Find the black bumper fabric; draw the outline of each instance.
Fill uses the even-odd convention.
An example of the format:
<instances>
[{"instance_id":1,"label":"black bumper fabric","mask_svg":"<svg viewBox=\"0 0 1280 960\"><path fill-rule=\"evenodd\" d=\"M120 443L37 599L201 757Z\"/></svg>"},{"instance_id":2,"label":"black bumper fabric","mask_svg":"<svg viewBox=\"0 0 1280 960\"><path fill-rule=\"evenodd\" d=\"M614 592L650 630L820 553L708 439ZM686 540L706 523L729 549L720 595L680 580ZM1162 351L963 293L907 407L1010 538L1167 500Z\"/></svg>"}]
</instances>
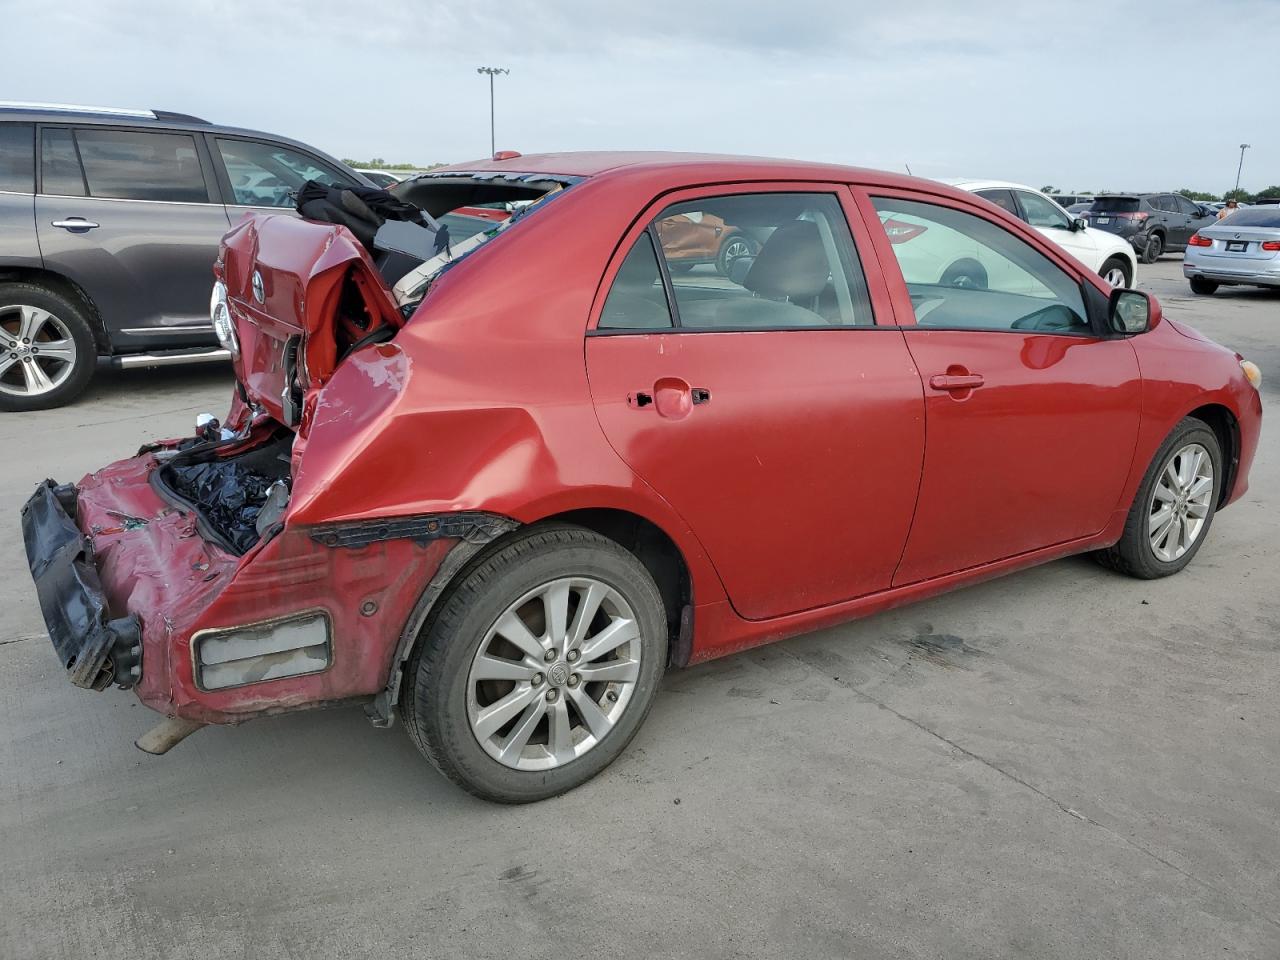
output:
<instances>
[{"instance_id":1,"label":"black bumper fabric","mask_svg":"<svg viewBox=\"0 0 1280 960\"><path fill-rule=\"evenodd\" d=\"M74 521L76 491L73 485L58 485L46 479L22 508L21 519L28 561L42 611L55 651L74 685L102 691L114 680L124 689L134 686L141 674L141 629L136 614L112 620L94 561L91 543L81 534Z\"/></svg>"}]
</instances>

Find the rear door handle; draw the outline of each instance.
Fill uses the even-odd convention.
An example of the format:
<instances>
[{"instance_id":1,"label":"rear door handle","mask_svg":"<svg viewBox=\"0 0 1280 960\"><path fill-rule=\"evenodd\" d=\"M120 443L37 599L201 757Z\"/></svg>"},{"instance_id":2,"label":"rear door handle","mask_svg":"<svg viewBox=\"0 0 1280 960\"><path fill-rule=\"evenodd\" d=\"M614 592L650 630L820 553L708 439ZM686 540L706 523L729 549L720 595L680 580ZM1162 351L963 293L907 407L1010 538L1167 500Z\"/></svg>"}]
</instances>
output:
<instances>
[{"instance_id":1,"label":"rear door handle","mask_svg":"<svg viewBox=\"0 0 1280 960\"><path fill-rule=\"evenodd\" d=\"M982 386L984 382L983 376L974 374L967 375L935 375L930 378L929 384L932 389L941 391L966 390Z\"/></svg>"},{"instance_id":2,"label":"rear door handle","mask_svg":"<svg viewBox=\"0 0 1280 960\"><path fill-rule=\"evenodd\" d=\"M87 231L99 227L98 223L79 217L69 217L65 219L52 221L50 226L66 229L73 232Z\"/></svg>"}]
</instances>

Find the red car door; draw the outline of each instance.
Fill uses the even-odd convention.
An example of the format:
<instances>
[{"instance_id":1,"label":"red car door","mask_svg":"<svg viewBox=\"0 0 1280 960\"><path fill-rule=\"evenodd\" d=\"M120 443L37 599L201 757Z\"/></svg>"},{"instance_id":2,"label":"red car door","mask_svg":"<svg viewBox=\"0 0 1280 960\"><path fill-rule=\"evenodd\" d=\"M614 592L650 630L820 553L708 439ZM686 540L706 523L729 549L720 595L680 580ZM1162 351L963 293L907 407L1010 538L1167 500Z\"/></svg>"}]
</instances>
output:
<instances>
[{"instance_id":1,"label":"red car door","mask_svg":"<svg viewBox=\"0 0 1280 960\"><path fill-rule=\"evenodd\" d=\"M833 603L888 587L910 527L923 455L923 390L900 331L873 323L877 315L892 324L888 295L877 272L868 280L862 270L836 186L806 187L753 185L731 196L712 190L686 192L647 213L618 248L626 254L606 278L608 286L586 345L588 373L599 422L619 455L690 523L716 567L735 610L745 618L762 619ZM724 278L709 264L673 274L654 222L690 212L719 217L762 239L757 257L744 259ZM853 225L865 240L865 226Z\"/></svg>"},{"instance_id":2,"label":"red car door","mask_svg":"<svg viewBox=\"0 0 1280 960\"><path fill-rule=\"evenodd\" d=\"M915 521L893 585L908 584L1099 533L1116 510L1135 449L1140 416L1140 375L1135 353L1127 340L1100 338L1089 324L1080 277L1005 227L970 207L948 200L896 193L869 201L885 230L875 238L885 263L898 262L906 289L898 288L902 314L914 313L915 325L902 328L925 387L927 451Z\"/></svg>"}]
</instances>

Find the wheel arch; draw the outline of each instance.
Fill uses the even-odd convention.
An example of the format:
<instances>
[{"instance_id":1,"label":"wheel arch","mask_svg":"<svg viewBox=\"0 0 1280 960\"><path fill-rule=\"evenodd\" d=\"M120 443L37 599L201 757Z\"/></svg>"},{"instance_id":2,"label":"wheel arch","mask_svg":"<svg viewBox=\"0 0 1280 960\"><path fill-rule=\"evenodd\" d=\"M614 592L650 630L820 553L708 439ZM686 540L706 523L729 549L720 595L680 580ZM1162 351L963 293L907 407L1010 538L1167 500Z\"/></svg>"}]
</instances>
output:
<instances>
[{"instance_id":1,"label":"wheel arch","mask_svg":"<svg viewBox=\"0 0 1280 960\"><path fill-rule=\"evenodd\" d=\"M93 333L99 355L109 355L113 348L103 320L93 300L81 286L63 274L40 267L0 267L0 284L12 282L46 286L57 293L74 301L82 307Z\"/></svg>"},{"instance_id":2,"label":"wheel arch","mask_svg":"<svg viewBox=\"0 0 1280 960\"><path fill-rule=\"evenodd\" d=\"M1203 422L1215 433L1223 458L1224 475L1220 488L1218 506L1224 505L1234 487L1239 462L1241 445L1238 421L1233 412L1225 405L1218 403L1210 403L1197 407L1186 415Z\"/></svg>"}]
</instances>

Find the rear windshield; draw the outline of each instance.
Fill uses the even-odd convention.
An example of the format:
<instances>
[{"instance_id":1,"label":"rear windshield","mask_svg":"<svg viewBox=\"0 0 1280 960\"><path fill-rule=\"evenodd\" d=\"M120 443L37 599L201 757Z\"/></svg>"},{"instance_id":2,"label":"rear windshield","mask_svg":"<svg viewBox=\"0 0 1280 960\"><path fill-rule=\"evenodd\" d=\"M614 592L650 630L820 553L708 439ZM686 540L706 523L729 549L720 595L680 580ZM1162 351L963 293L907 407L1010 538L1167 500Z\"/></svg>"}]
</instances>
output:
<instances>
[{"instance_id":1,"label":"rear windshield","mask_svg":"<svg viewBox=\"0 0 1280 960\"><path fill-rule=\"evenodd\" d=\"M1094 199L1091 212L1110 212L1117 213L1138 211L1140 201L1136 198L1105 197Z\"/></svg>"},{"instance_id":2,"label":"rear windshield","mask_svg":"<svg viewBox=\"0 0 1280 960\"><path fill-rule=\"evenodd\" d=\"M1280 228L1280 206L1264 208L1242 208L1224 218L1220 224L1236 227L1263 227Z\"/></svg>"}]
</instances>

